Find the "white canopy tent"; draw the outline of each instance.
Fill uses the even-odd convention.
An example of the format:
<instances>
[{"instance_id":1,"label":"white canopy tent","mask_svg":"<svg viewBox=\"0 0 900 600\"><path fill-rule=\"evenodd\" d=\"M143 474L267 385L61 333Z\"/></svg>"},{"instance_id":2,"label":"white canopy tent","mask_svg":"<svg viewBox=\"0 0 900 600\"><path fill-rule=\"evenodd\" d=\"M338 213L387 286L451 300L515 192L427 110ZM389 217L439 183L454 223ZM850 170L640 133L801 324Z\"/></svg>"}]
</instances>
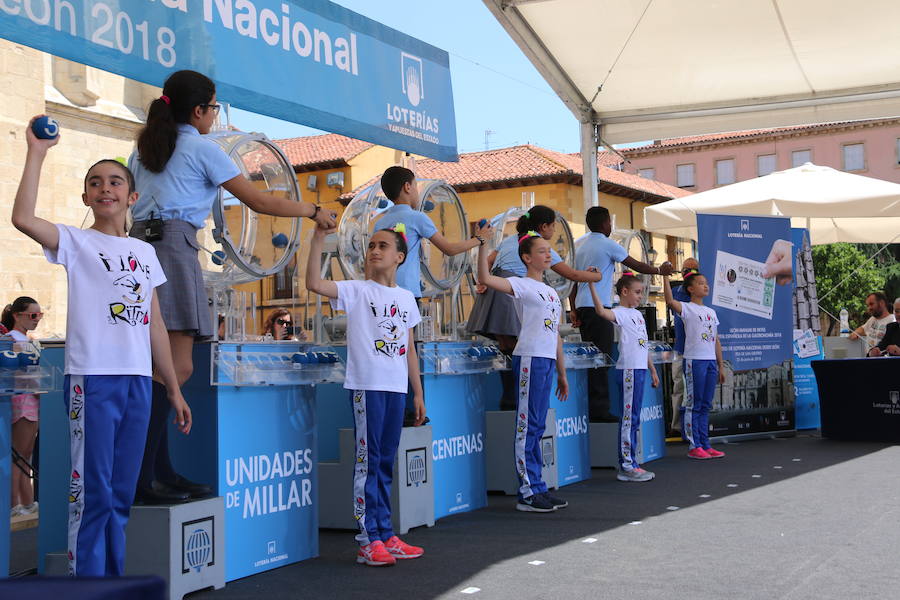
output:
<instances>
[{"instance_id":1,"label":"white canopy tent","mask_svg":"<svg viewBox=\"0 0 900 600\"><path fill-rule=\"evenodd\" d=\"M789 216L794 227L809 227L812 245L836 242L891 243L900 239L900 184L848 173L808 163L801 166L665 202L644 209L645 228L655 233L697 239L696 213Z\"/></svg>"},{"instance_id":2,"label":"white canopy tent","mask_svg":"<svg viewBox=\"0 0 900 600\"><path fill-rule=\"evenodd\" d=\"M726 131L900 115L900 1L880 0L856 3L837 0L502 0L483 1L582 124L582 153L584 161L586 206L597 204L596 185L590 186L589 175L596 172L596 147L601 141L611 144Z\"/></svg>"}]
</instances>

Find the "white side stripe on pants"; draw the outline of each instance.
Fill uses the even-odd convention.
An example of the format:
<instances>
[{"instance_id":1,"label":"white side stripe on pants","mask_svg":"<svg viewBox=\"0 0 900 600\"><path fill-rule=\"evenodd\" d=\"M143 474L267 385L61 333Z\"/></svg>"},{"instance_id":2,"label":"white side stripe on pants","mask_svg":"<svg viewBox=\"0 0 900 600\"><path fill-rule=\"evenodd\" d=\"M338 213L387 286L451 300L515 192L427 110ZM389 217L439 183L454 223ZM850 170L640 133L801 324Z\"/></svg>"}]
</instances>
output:
<instances>
[{"instance_id":1,"label":"white side stripe on pants","mask_svg":"<svg viewBox=\"0 0 900 600\"><path fill-rule=\"evenodd\" d=\"M69 571L71 575L77 575L77 548L78 538L84 507L84 450L85 442L84 419L86 407L84 400L84 375L70 375L69 382L68 396L71 464L70 487L68 499L69 503L68 538L68 551Z\"/></svg>"},{"instance_id":2,"label":"white side stripe on pants","mask_svg":"<svg viewBox=\"0 0 900 600\"><path fill-rule=\"evenodd\" d=\"M516 423L516 434L514 448L516 466L521 482L519 491L523 498L527 498L533 494L527 468L525 452L526 439L528 434L531 366L531 357L522 356L520 360L520 366L518 376L518 397Z\"/></svg>"},{"instance_id":3,"label":"white side stripe on pants","mask_svg":"<svg viewBox=\"0 0 900 600\"><path fill-rule=\"evenodd\" d=\"M694 385L692 360L684 359L684 373L685 381L683 406L685 410L682 425L682 430L691 448L696 447L694 436L693 425Z\"/></svg>"},{"instance_id":4,"label":"white side stripe on pants","mask_svg":"<svg viewBox=\"0 0 900 600\"><path fill-rule=\"evenodd\" d=\"M631 448L631 432L633 427L632 414L632 407L634 400L634 369L627 369L623 371L623 401L620 437L621 437L621 446L620 450L623 461L622 468L625 470L631 470L637 467L636 461L634 457L635 448Z\"/></svg>"},{"instance_id":5,"label":"white side stripe on pants","mask_svg":"<svg viewBox=\"0 0 900 600\"><path fill-rule=\"evenodd\" d=\"M360 532L356 539L365 545L369 544L368 535L365 523L366 512L365 487L368 475L368 450L366 404L366 391L354 390L352 408L354 417L356 440L355 439L356 456L353 480L353 515L357 522Z\"/></svg>"}]
</instances>

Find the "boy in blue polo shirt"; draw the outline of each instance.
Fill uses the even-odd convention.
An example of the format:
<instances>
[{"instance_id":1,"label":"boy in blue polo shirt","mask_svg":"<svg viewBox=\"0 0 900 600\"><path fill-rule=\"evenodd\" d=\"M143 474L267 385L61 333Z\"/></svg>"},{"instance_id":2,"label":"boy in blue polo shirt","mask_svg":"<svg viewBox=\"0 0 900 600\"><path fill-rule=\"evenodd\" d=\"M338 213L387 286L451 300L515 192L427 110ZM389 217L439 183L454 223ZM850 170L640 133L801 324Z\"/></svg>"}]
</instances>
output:
<instances>
[{"instance_id":1,"label":"boy in blue polo shirt","mask_svg":"<svg viewBox=\"0 0 900 600\"><path fill-rule=\"evenodd\" d=\"M398 166L393 166L386 169L381 179L381 186L385 196L395 204L385 212L375 225L375 231L392 228L398 223L405 223L408 248L407 260L397 269L397 285L412 292L417 301L422 297L420 270L420 260L421 238L429 239L445 256L454 256L482 244L483 240L473 237L467 240L451 241L438 232L433 222L425 213L417 210L421 201L413 170ZM485 232L490 233L490 228L486 228Z\"/></svg>"},{"instance_id":2,"label":"boy in blue polo shirt","mask_svg":"<svg viewBox=\"0 0 900 600\"><path fill-rule=\"evenodd\" d=\"M602 278L596 289L604 308L612 308L612 286L615 263L619 262L638 273L669 275L672 271L671 265L665 263L659 268L639 261L628 255L627 250L609 238L612 228L609 210L603 207L591 207L586 214L586 224L590 232L576 240L575 268L581 270L593 265L601 272ZM596 314L589 289L585 283L579 283L570 293L570 306L574 307L570 316L573 326L579 326L582 340L592 342L604 353L611 354L613 349L613 324ZM594 422L615 422L619 420L611 414L607 375L607 368L588 369L589 421Z\"/></svg>"}]
</instances>

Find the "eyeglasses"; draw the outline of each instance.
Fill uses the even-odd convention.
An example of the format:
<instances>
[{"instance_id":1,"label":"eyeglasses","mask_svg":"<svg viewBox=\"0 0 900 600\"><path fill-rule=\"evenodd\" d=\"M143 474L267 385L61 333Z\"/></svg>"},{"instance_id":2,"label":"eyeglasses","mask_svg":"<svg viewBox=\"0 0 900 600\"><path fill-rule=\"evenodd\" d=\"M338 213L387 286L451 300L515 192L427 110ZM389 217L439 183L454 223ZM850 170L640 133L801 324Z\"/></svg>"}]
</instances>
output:
<instances>
[{"instance_id":1,"label":"eyeglasses","mask_svg":"<svg viewBox=\"0 0 900 600\"><path fill-rule=\"evenodd\" d=\"M34 312L30 313L22 312L17 314L23 315L28 318L32 320L34 320L42 318L44 313L42 312Z\"/></svg>"},{"instance_id":2,"label":"eyeglasses","mask_svg":"<svg viewBox=\"0 0 900 600\"><path fill-rule=\"evenodd\" d=\"M291 325L292 321L279 318L275 321L279 326Z\"/></svg>"},{"instance_id":3,"label":"eyeglasses","mask_svg":"<svg viewBox=\"0 0 900 600\"><path fill-rule=\"evenodd\" d=\"M213 114L218 114L223 106L220 104L200 104L200 106L204 108L210 109L215 113Z\"/></svg>"}]
</instances>

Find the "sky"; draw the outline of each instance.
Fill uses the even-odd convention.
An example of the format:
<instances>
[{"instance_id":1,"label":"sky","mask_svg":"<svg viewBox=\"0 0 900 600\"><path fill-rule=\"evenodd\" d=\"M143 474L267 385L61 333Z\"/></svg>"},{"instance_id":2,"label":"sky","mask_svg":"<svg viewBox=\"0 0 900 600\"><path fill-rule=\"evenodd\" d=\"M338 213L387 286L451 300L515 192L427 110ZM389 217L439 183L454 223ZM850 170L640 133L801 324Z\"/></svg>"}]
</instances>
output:
<instances>
[{"instance_id":1,"label":"sky","mask_svg":"<svg viewBox=\"0 0 900 600\"><path fill-rule=\"evenodd\" d=\"M336 0L337 4L449 52L456 119L458 146L460 153L485 150L485 131L489 129L488 142L490 149L528 143L563 152L579 152L579 131L578 122L480 0L455 0L448 2L433 0ZM232 108L230 122L241 130L261 132L273 139L326 133L312 128Z\"/></svg>"}]
</instances>

